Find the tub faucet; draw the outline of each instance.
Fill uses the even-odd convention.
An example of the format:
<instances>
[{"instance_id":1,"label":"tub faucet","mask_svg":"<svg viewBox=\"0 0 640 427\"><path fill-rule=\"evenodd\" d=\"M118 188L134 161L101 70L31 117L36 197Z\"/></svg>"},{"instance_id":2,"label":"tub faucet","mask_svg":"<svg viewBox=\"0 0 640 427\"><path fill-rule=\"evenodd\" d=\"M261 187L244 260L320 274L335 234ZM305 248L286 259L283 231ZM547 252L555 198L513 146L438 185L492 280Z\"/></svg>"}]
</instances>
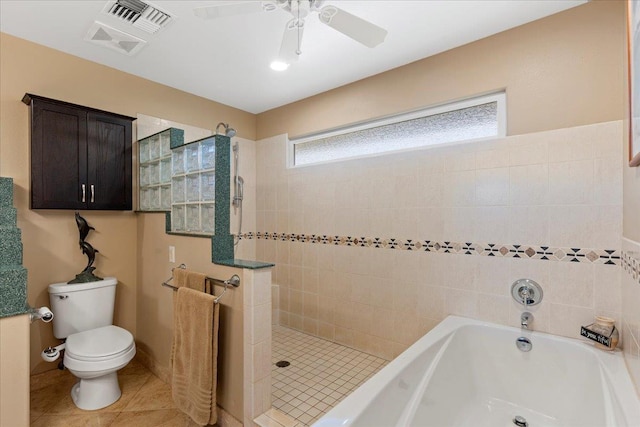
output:
<instances>
[{"instance_id":1,"label":"tub faucet","mask_svg":"<svg viewBox=\"0 0 640 427\"><path fill-rule=\"evenodd\" d=\"M529 312L523 312L521 315L521 327L524 329L529 329L529 325L533 320L533 315Z\"/></svg>"}]
</instances>

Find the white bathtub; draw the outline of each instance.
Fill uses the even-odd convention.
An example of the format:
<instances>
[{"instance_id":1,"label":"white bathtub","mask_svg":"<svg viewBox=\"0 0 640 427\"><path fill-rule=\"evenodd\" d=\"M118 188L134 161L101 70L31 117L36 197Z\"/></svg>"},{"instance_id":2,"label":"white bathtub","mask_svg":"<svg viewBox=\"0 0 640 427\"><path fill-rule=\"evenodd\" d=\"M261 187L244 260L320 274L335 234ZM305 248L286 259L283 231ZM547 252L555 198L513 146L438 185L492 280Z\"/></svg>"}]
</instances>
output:
<instances>
[{"instance_id":1,"label":"white bathtub","mask_svg":"<svg viewBox=\"0 0 640 427\"><path fill-rule=\"evenodd\" d=\"M633 386L620 351L606 352L580 341L534 332L522 332L518 329L454 316L450 316L408 349L319 420L313 427L406 427L410 426L431 427L460 426L513 427L514 416L525 417L529 427L640 427L640 402ZM514 341L524 335L532 341L533 349L527 353L518 350Z\"/></svg>"}]
</instances>

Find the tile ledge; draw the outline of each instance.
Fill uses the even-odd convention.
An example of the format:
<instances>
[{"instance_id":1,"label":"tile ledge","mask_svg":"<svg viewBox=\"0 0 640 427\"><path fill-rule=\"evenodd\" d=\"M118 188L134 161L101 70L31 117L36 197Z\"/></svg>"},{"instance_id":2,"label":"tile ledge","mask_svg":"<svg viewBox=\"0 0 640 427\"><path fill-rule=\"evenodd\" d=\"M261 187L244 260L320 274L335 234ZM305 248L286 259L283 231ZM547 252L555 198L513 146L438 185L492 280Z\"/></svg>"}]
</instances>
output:
<instances>
[{"instance_id":1,"label":"tile ledge","mask_svg":"<svg viewBox=\"0 0 640 427\"><path fill-rule=\"evenodd\" d=\"M253 269L257 269L270 268L275 266L275 264L258 261L237 259L227 259L225 260L214 260L213 263L215 264L228 266L240 268Z\"/></svg>"}]
</instances>

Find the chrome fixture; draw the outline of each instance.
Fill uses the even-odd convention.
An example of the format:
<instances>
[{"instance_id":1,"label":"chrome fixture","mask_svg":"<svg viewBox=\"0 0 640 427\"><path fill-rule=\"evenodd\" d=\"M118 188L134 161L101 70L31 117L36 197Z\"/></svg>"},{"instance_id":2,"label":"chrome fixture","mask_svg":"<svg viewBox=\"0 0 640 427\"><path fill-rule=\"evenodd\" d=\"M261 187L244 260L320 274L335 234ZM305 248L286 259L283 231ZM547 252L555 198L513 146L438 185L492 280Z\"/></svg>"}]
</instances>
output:
<instances>
[{"instance_id":1,"label":"chrome fixture","mask_svg":"<svg viewBox=\"0 0 640 427\"><path fill-rule=\"evenodd\" d=\"M237 131L233 128L227 123L220 122L216 127L216 135L221 135L220 131L219 133L219 128L222 126L224 129L224 135L231 138L235 136Z\"/></svg>"},{"instance_id":2,"label":"chrome fixture","mask_svg":"<svg viewBox=\"0 0 640 427\"><path fill-rule=\"evenodd\" d=\"M519 350L523 352L527 352L531 351L532 347L532 343L531 342L528 338L524 337L518 337L516 341L516 345Z\"/></svg>"},{"instance_id":3,"label":"chrome fixture","mask_svg":"<svg viewBox=\"0 0 640 427\"><path fill-rule=\"evenodd\" d=\"M519 427L528 427L528 423L524 417L520 416L515 416L513 420L513 424Z\"/></svg>"},{"instance_id":4,"label":"chrome fixture","mask_svg":"<svg viewBox=\"0 0 640 427\"><path fill-rule=\"evenodd\" d=\"M524 312L520 315L521 328L524 330L529 330L534 319L534 316L527 310L529 306L537 305L542 300L543 294L542 289L538 283L530 279L519 279L514 282L511 287L511 293L514 300L520 304L524 305ZM527 352L531 350L532 344L528 338L520 336L516 341L516 345L520 351Z\"/></svg>"},{"instance_id":5,"label":"chrome fixture","mask_svg":"<svg viewBox=\"0 0 640 427\"><path fill-rule=\"evenodd\" d=\"M233 147L234 159L234 174L233 187L234 191L232 201L232 205L237 211L239 208L239 219L238 234L237 234L234 242L234 246L239 244L242 227L242 212L243 190L244 180L239 174L238 164L239 166L239 146L237 142ZM228 123L220 122L216 127L216 135L221 135L220 128L224 127L224 135L230 138L235 136L237 132Z\"/></svg>"},{"instance_id":6,"label":"chrome fixture","mask_svg":"<svg viewBox=\"0 0 640 427\"><path fill-rule=\"evenodd\" d=\"M44 361L48 362L52 362L56 360L61 356L61 352L65 350L66 346L66 342L54 347L49 346L41 352L41 357Z\"/></svg>"},{"instance_id":7,"label":"chrome fixture","mask_svg":"<svg viewBox=\"0 0 640 427\"><path fill-rule=\"evenodd\" d=\"M533 315L529 312L523 312L520 317L521 321L521 327L524 329L529 329L529 325L533 320Z\"/></svg>"},{"instance_id":8,"label":"chrome fixture","mask_svg":"<svg viewBox=\"0 0 640 427\"><path fill-rule=\"evenodd\" d=\"M233 147L234 159L234 177L233 184L234 192L232 201L232 205L237 213L239 214L239 219L238 232L234 242L234 246L239 243L242 230L242 220L243 208L242 210L244 180L239 174L239 144L240 143L236 142Z\"/></svg>"},{"instance_id":9,"label":"chrome fixture","mask_svg":"<svg viewBox=\"0 0 640 427\"><path fill-rule=\"evenodd\" d=\"M512 284L511 291L512 296L516 302L525 306L525 307L537 305L543 299L543 291L539 284L530 279L518 279Z\"/></svg>"},{"instance_id":10,"label":"chrome fixture","mask_svg":"<svg viewBox=\"0 0 640 427\"><path fill-rule=\"evenodd\" d=\"M203 292L208 293L215 296L213 291L213 287L207 286L208 283L219 286L224 286L223 292L215 298L213 302L217 304L226 292L230 285L235 288L240 287L240 279L238 275L234 274L232 277L226 280L218 279L208 276L206 276L203 286ZM173 274L174 269L172 269L172 276L168 279L161 283L161 285L169 288L176 292L179 288L169 283L174 279ZM183 263L176 268L182 269L186 269L186 265Z\"/></svg>"},{"instance_id":11,"label":"chrome fixture","mask_svg":"<svg viewBox=\"0 0 640 427\"><path fill-rule=\"evenodd\" d=\"M30 307L28 310L30 321L32 324L36 320L41 320L46 323L53 321L54 315L48 307L32 308Z\"/></svg>"},{"instance_id":12,"label":"chrome fixture","mask_svg":"<svg viewBox=\"0 0 640 427\"><path fill-rule=\"evenodd\" d=\"M237 143L233 145L234 161L234 192L232 205L237 208L241 207L243 199L243 186L244 182L243 178L239 174L239 144Z\"/></svg>"}]
</instances>

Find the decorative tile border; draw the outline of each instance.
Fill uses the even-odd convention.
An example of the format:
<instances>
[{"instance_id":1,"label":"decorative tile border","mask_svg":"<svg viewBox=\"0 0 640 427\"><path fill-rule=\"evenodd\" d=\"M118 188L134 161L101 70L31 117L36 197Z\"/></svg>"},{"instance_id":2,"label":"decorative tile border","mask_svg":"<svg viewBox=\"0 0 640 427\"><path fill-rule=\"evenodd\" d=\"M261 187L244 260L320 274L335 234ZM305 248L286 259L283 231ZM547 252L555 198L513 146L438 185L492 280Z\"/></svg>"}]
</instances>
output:
<instances>
[{"instance_id":1,"label":"decorative tile border","mask_svg":"<svg viewBox=\"0 0 640 427\"><path fill-rule=\"evenodd\" d=\"M343 246L353 246L415 251L458 254L530 259L536 259L552 261L605 264L606 265L621 265L621 251L611 249L567 248L527 245L441 241L410 239L405 240L389 238L319 235L308 235L291 233L249 232L241 235L241 239L250 239L284 241ZM636 267L639 261L634 260Z\"/></svg>"},{"instance_id":2,"label":"decorative tile border","mask_svg":"<svg viewBox=\"0 0 640 427\"><path fill-rule=\"evenodd\" d=\"M622 251L622 266L624 270L631 276L634 281L640 284L640 253L636 252L628 251Z\"/></svg>"}]
</instances>

